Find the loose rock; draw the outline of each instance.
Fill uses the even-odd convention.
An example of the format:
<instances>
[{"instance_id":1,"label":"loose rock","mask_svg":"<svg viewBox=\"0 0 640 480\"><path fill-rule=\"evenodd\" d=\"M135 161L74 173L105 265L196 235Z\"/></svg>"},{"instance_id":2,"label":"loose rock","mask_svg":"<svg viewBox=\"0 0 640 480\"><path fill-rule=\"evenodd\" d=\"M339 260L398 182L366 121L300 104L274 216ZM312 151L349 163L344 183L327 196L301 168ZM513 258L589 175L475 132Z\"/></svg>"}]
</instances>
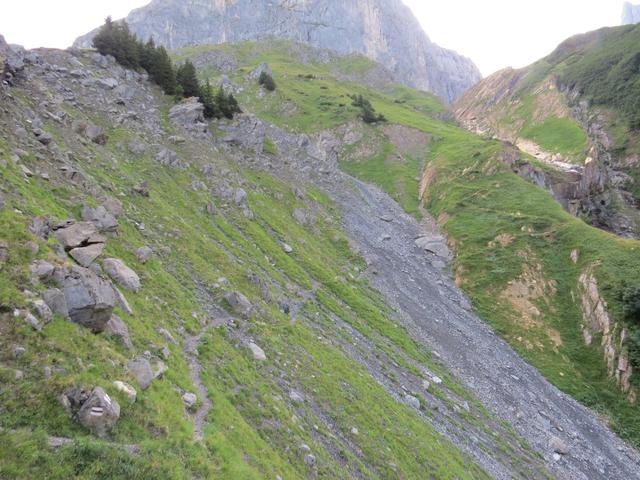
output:
<instances>
[{"instance_id":1,"label":"loose rock","mask_svg":"<svg viewBox=\"0 0 640 480\"><path fill-rule=\"evenodd\" d=\"M140 280L137 274L122 261L122 260L114 258L107 258L103 263L103 268L107 274L123 287L137 293L141 287Z\"/></svg>"}]
</instances>

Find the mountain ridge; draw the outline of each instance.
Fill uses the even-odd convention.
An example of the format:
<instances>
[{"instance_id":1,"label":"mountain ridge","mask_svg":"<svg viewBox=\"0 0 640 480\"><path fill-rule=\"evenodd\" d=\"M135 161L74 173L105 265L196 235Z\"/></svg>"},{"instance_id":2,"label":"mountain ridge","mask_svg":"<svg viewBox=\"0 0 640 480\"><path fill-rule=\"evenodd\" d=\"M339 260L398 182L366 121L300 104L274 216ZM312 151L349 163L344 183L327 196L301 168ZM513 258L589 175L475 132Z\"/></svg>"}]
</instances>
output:
<instances>
[{"instance_id":1,"label":"mountain ridge","mask_svg":"<svg viewBox=\"0 0 640 480\"><path fill-rule=\"evenodd\" d=\"M382 64L392 72L396 80L409 86L434 93L446 102L451 102L482 77L472 61L433 43L425 33L408 7L400 0L350 0L342 3L331 0L265 2L253 0L241 0L233 2L177 2L173 0L154 0L148 5L132 11L126 18L131 30L144 40L152 36L156 42L172 50L195 45L228 43L271 38L288 39L335 51L341 54L359 53ZM73 44L77 47L90 47L94 31L77 39Z\"/></svg>"}]
</instances>

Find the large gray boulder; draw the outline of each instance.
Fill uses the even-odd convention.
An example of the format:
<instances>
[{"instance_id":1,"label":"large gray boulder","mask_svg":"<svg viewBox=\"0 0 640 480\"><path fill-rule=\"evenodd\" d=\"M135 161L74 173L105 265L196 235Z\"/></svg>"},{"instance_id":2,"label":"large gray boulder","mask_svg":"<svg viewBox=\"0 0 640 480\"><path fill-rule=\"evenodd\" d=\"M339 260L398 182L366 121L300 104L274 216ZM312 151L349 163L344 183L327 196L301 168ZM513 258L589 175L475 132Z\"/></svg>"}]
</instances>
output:
<instances>
[{"instance_id":1,"label":"large gray boulder","mask_svg":"<svg viewBox=\"0 0 640 480\"><path fill-rule=\"evenodd\" d=\"M198 98L192 97L184 100L172 107L169 113L169 117L172 122L187 129L196 129L194 130L204 131L206 127L204 116L204 108L203 104L199 102Z\"/></svg>"},{"instance_id":2,"label":"large gray boulder","mask_svg":"<svg viewBox=\"0 0 640 480\"><path fill-rule=\"evenodd\" d=\"M127 371L129 374L143 390L146 390L151 384L154 379L154 373L152 369L150 361L146 358L142 357L138 357L128 362L127 367Z\"/></svg>"},{"instance_id":3,"label":"large gray boulder","mask_svg":"<svg viewBox=\"0 0 640 480\"><path fill-rule=\"evenodd\" d=\"M249 315L252 309L252 305L248 299L240 292L231 292L226 294L224 298L235 312L245 317Z\"/></svg>"},{"instance_id":4,"label":"large gray boulder","mask_svg":"<svg viewBox=\"0 0 640 480\"><path fill-rule=\"evenodd\" d=\"M68 251L77 248L99 243L105 243L106 239L103 235L100 234L95 224L91 222L77 222L63 228L60 228L55 231L55 235L59 243Z\"/></svg>"},{"instance_id":5,"label":"large gray boulder","mask_svg":"<svg viewBox=\"0 0 640 480\"><path fill-rule=\"evenodd\" d=\"M71 416L75 418L85 427L97 436L102 438L106 437L116 424L120 416L120 406L115 400L111 399L107 393L100 387L93 388L90 392L77 387L68 390L61 396L60 400L63 406Z\"/></svg>"},{"instance_id":6,"label":"large gray boulder","mask_svg":"<svg viewBox=\"0 0 640 480\"><path fill-rule=\"evenodd\" d=\"M113 231L117 230L118 222L115 216L103 205L93 208L85 205L81 211L81 216L84 221L93 223L99 231Z\"/></svg>"},{"instance_id":7,"label":"large gray boulder","mask_svg":"<svg viewBox=\"0 0 640 480\"><path fill-rule=\"evenodd\" d=\"M53 275L64 295L68 316L72 321L90 329L97 334L103 331L111 317L116 300L112 286L89 269L77 266L73 266L69 268L58 268ZM48 296L45 292L45 302Z\"/></svg>"},{"instance_id":8,"label":"large gray boulder","mask_svg":"<svg viewBox=\"0 0 640 480\"><path fill-rule=\"evenodd\" d=\"M361 54L384 65L396 81L418 89L432 92L447 102L451 102L482 77L472 61L437 45L430 40L409 8L400 0L320 0L267 2L263 0L248 0L199 2L197 7L185 8L184 0L153 0L146 6L133 11L125 18L133 32L143 39L153 36L156 42L172 50L187 46L238 42L271 38L287 39L343 54ZM90 47L95 31L77 39L74 45L78 47ZM293 46L290 55L309 55L304 50Z\"/></svg>"},{"instance_id":9,"label":"large gray boulder","mask_svg":"<svg viewBox=\"0 0 640 480\"><path fill-rule=\"evenodd\" d=\"M107 258L103 263L103 267L106 273L124 288L137 293L141 287L139 276L120 259L112 258Z\"/></svg>"}]
</instances>

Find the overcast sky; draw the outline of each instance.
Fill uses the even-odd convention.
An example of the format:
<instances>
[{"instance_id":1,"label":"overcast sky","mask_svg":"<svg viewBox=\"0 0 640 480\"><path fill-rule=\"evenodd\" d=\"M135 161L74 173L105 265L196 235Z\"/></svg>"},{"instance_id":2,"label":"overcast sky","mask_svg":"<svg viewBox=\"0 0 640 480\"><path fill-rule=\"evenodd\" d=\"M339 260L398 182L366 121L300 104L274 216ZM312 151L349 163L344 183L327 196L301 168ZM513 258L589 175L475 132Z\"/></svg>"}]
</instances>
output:
<instances>
[{"instance_id":1,"label":"overcast sky","mask_svg":"<svg viewBox=\"0 0 640 480\"><path fill-rule=\"evenodd\" d=\"M453 49L473 60L485 76L506 66L521 67L527 65L551 52L559 42L574 34L620 23L623 0L404 0L413 10L431 39L445 47ZM131 9L147 4L150 0L1 0L0 32L8 42L22 44L29 48L44 46L66 48L78 36L101 24L108 14L116 18L124 17Z\"/></svg>"}]
</instances>

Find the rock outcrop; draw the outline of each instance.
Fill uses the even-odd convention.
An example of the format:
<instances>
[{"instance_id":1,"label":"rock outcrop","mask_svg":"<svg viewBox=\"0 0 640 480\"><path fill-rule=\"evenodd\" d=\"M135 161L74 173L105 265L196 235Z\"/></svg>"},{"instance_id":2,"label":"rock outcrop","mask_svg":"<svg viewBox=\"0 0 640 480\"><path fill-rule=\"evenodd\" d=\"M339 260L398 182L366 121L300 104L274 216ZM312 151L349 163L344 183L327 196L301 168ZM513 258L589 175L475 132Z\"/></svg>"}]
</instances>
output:
<instances>
[{"instance_id":1,"label":"rock outcrop","mask_svg":"<svg viewBox=\"0 0 640 480\"><path fill-rule=\"evenodd\" d=\"M393 73L395 80L416 88L434 93L446 102L452 102L482 77L477 68L470 60L437 45L429 39L412 13L400 0L351 0L338 2L334 0L291 0L284 2L266 2L259 0L241 0L230 2L204 2L169 0L154 0L149 5L131 12L126 19L132 31L144 39L153 36L156 42L172 49L193 45L229 43L270 38L278 38L307 43L313 46L332 50L340 54L362 54L384 65ZM77 39L73 46L90 48L95 31Z\"/></svg>"},{"instance_id":2,"label":"rock outcrop","mask_svg":"<svg viewBox=\"0 0 640 480\"><path fill-rule=\"evenodd\" d=\"M640 23L640 5L634 5L629 2L625 2L623 7L622 18L622 25L633 24Z\"/></svg>"}]
</instances>

